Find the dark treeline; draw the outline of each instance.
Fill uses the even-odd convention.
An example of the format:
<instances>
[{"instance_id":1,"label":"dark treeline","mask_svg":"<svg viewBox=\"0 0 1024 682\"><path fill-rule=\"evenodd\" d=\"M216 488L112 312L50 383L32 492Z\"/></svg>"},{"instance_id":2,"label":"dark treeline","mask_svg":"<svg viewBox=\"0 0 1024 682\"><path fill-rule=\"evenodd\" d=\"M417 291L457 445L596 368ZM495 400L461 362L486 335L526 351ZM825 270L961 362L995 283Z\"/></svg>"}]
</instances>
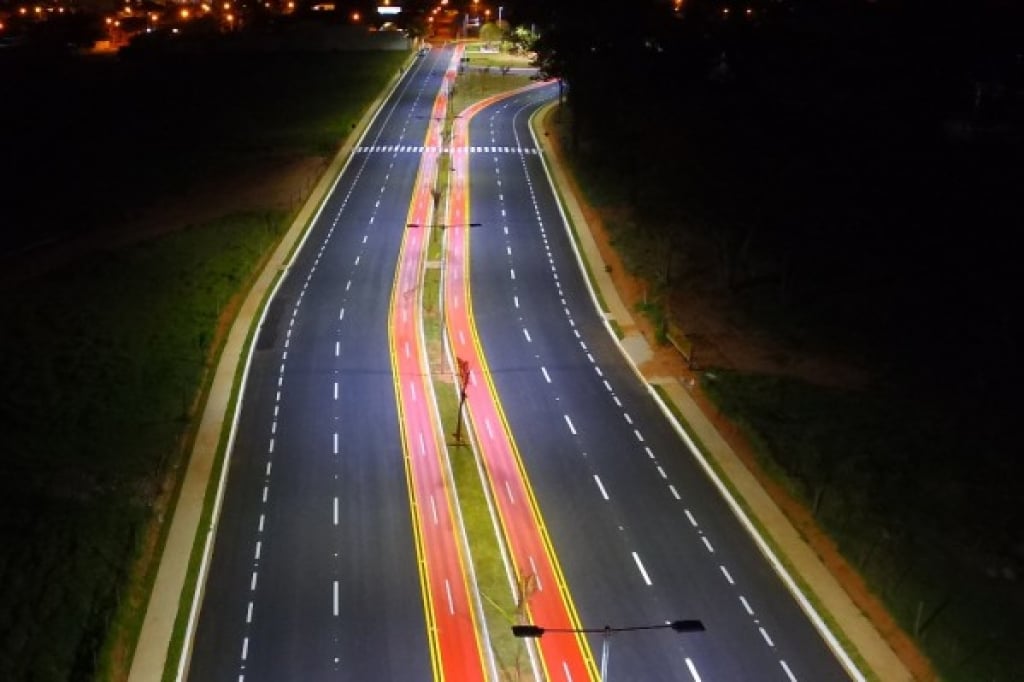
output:
<instances>
[{"instance_id":1,"label":"dark treeline","mask_svg":"<svg viewBox=\"0 0 1024 682\"><path fill-rule=\"evenodd\" d=\"M1017 271L1012 238L1024 220L1019 194L1024 126L1024 14L1010 2L730 2L685 0L677 13L669 2L649 1L628 4L562 3L543 14L540 60L547 73L564 77L573 124L571 139L583 164L615 173L643 229L663 231L666 243L704 243L722 286L736 293L757 289L756 301L785 310L785 319L855 343L880 366L914 374L915 381L950 377L970 389L971 401L987 396L997 408L1016 379L1019 309L1015 297Z\"/></svg>"}]
</instances>

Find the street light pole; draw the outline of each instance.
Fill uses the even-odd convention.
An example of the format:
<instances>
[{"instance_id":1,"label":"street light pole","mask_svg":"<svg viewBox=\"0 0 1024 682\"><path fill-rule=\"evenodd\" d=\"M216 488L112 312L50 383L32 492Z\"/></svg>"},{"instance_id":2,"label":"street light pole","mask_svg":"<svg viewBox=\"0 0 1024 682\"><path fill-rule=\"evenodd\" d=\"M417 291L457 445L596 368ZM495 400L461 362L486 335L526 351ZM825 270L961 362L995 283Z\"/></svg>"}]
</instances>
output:
<instances>
[{"instance_id":1,"label":"street light pole","mask_svg":"<svg viewBox=\"0 0 1024 682\"><path fill-rule=\"evenodd\" d=\"M701 632L706 629L700 620L687 619L670 621L660 624L623 627L612 627L607 625L602 628L547 628L533 624L525 624L513 625L511 629L514 636L520 638L539 638L548 633L569 634L602 634L602 647L600 669L600 682L608 682L607 670L610 644L610 638L613 633L661 629L671 629L679 633Z\"/></svg>"}]
</instances>

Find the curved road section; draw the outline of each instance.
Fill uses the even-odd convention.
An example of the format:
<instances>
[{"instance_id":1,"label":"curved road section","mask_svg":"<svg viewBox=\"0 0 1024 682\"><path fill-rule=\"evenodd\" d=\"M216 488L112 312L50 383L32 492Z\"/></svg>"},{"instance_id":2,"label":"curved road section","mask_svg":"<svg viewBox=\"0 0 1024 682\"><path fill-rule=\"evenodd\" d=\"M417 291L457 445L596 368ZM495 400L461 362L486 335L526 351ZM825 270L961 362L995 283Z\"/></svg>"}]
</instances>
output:
<instances>
[{"instance_id":1,"label":"curved road section","mask_svg":"<svg viewBox=\"0 0 1024 682\"><path fill-rule=\"evenodd\" d=\"M707 631L685 635L666 629L591 638L590 646L607 653L609 679L655 681L845 682L859 675L802 595L792 592L741 520L718 491L617 344L584 277L583 266L528 124L531 114L558 95L553 85L497 101L472 118L466 148L471 183L469 219L479 224L468 253L449 256L471 264L472 325L454 321L452 342L461 358L461 337L475 327L507 425L481 401L470 406L480 442L514 432L517 456L498 461L491 473L496 499L506 495L508 505L533 506L544 521L581 623L587 628L651 626L679 619L700 619ZM537 626L557 629L568 622L533 607L529 614ZM550 632L539 641L542 649L572 636ZM556 665L544 665L548 680L570 680ZM502 475L526 487L503 491ZM473 383L469 399L489 391Z\"/></svg>"},{"instance_id":2,"label":"curved road section","mask_svg":"<svg viewBox=\"0 0 1024 682\"><path fill-rule=\"evenodd\" d=\"M399 260L392 297L389 332L396 396L400 411L405 462L429 636L434 679L471 682L492 679L493 664L481 652L490 648L481 646L479 607L467 557L468 550L458 513L443 431L435 402L423 332L422 285L430 229L407 229ZM436 101L407 223L411 226L428 226L432 217L433 193L447 107L447 87L443 87ZM447 84L455 75L458 49L445 76Z\"/></svg>"},{"instance_id":3,"label":"curved road section","mask_svg":"<svg viewBox=\"0 0 1024 682\"><path fill-rule=\"evenodd\" d=\"M579 630L580 624L513 437L495 393L487 363L478 341L469 294L469 229L447 230L444 283L446 324L452 352L460 365L469 370L466 405L476 439L476 445L487 479L518 589L521 611L527 618L551 628ZM598 673L588 644L581 635L546 638L538 642L539 658L545 679L574 681L595 680ZM453 175L450 186L449 223L453 225L467 224L469 200L466 180L477 176L469 174L469 123L485 102L471 107L457 118L452 140ZM494 223L482 224L484 231L495 228Z\"/></svg>"}]
</instances>

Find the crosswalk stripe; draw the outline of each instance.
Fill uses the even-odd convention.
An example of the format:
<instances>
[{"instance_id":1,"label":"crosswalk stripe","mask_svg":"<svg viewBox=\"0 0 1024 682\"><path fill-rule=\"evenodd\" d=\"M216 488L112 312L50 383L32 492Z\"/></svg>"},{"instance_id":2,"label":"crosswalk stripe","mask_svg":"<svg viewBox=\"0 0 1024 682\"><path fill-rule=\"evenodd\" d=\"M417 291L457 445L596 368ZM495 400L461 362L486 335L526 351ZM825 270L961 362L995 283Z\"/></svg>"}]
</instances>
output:
<instances>
[{"instance_id":1,"label":"crosswalk stripe","mask_svg":"<svg viewBox=\"0 0 1024 682\"><path fill-rule=\"evenodd\" d=\"M356 146L355 153L414 153L418 154L425 153L504 153L537 155L541 152L537 148L527 147L480 147L476 146L462 147L450 147L399 145Z\"/></svg>"}]
</instances>

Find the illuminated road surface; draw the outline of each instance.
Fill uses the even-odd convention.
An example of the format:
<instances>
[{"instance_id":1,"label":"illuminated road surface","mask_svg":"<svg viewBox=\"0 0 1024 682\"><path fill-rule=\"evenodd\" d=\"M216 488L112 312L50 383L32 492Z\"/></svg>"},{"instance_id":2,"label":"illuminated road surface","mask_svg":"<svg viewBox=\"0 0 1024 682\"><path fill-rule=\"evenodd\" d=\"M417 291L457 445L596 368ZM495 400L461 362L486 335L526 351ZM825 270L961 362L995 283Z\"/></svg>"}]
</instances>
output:
<instances>
[{"instance_id":1,"label":"illuminated road surface","mask_svg":"<svg viewBox=\"0 0 1024 682\"><path fill-rule=\"evenodd\" d=\"M437 412L423 336L422 299L423 271L432 216L433 189L437 168L438 148L442 142L440 131L447 106L446 92L443 87L430 118L437 123L430 126L408 223L417 227L407 230L400 256L392 299L390 331L396 395L399 402L406 462L430 640L435 669L434 678L471 682L490 678L479 629L478 609L469 560L464 551L464 536L454 507L457 503L447 460L443 432Z\"/></svg>"},{"instance_id":2,"label":"illuminated road surface","mask_svg":"<svg viewBox=\"0 0 1024 682\"><path fill-rule=\"evenodd\" d=\"M525 599L524 615L527 619L553 628L578 629L580 625L534 498L490 380L487 364L478 344L469 297L468 278L470 263L466 256L472 230L453 228L447 231L445 258L445 309L447 330L454 355L469 367L466 407L475 432L477 449L484 466L521 597ZM538 641L540 663L548 679L583 681L596 679L597 671L586 640L581 636L551 636ZM449 186L450 199L448 220L453 226L468 225L466 182L469 169L467 124L480 106L476 105L457 118L452 142L454 171Z\"/></svg>"}]
</instances>

